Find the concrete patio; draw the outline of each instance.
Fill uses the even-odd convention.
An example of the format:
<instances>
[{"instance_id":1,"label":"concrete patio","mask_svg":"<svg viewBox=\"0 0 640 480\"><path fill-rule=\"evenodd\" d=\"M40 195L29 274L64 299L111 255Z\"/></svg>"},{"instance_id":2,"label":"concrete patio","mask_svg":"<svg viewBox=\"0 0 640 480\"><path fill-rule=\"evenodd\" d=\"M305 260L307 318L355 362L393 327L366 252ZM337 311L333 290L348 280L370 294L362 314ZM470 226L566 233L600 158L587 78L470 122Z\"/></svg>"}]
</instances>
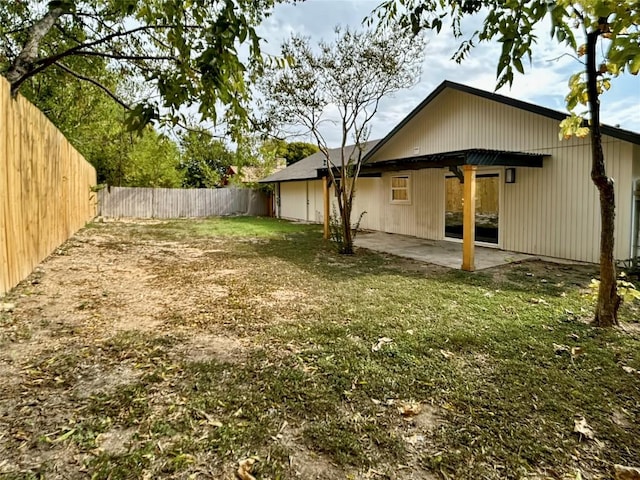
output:
<instances>
[{"instance_id":1,"label":"concrete patio","mask_svg":"<svg viewBox=\"0 0 640 480\"><path fill-rule=\"evenodd\" d=\"M462 243L450 241L436 241L403 235L380 232L360 232L356 238L355 245L361 247L377 251L460 270L462 262ZM476 246L475 251L475 263L476 271L518 261L534 259L540 259L542 257L501 250L496 248ZM559 260L545 258L545 260L557 261Z\"/></svg>"}]
</instances>

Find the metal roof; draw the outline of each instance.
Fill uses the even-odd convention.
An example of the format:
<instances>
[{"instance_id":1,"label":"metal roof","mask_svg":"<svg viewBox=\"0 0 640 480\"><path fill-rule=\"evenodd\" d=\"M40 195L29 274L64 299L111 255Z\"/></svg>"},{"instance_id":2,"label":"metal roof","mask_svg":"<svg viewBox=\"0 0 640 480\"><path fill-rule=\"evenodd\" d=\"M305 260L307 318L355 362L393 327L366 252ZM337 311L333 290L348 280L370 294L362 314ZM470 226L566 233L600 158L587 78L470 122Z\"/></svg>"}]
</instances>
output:
<instances>
[{"instance_id":1,"label":"metal roof","mask_svg":"<svg viewBox=\"0 0 640 480\"><path fill-rule=\"evenodd\" d=\"M530 167L542 167L544 157L551 156L547 154L481 149L468 149L457 151L420 155L365 164L362 170L363 174L387 171L450 167L466 165L489 166Z\"/></svg>"}]
</instances>

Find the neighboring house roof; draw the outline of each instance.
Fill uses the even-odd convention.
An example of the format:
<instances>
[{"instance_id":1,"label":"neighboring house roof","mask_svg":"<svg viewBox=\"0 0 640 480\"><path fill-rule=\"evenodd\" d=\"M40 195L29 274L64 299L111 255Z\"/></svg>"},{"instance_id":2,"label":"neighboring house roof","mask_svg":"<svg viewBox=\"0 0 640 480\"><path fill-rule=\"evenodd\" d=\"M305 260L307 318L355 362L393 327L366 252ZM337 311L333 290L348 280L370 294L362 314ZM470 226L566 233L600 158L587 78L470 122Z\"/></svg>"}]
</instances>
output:
<instances>
[{"instance_id":1,"label":"neighboring house roof","mask_svg":"<svg viewBox=\"0 0 640 480\"><path fill-rule=\"evenodd\" d=\"M421 111L446 89L451 89L488 99L497 102L560 121L564 119L569 115L565 112L562 112L508 97L449 81L444 81L430 94L393 129L366 154L364 161L367 161ZM602 125L601 132L606 135L636 144L640 144L640 134L635 132L630 131L605 125Z\"/></svg>"},{"instance_id":2,"label":"neighboring house roof","mask_svg":"<svg viewBox=\"0 0 640 480\"><path fill-rule=\"evenodd\" d=\"M265 167L261 166L243 166L241 167L232 165L228 167L227 174L229 176L238 175L242 183L255 183L260 182L260 180L265 173ZM278 172L286 168L286 160L278 158L272 172Z\"/></svg>"},{"instance_id":3,"label":"neighboring house roof","mask_svg":"<svg viewBox=\"0 0 640 480\"><path fill-rule=\"evenodd\" d=\"M286 168L260 180L260 183L265 183L280 182L302 180L315 179L319 178L318 171L327 168L324 154L321 152L317 152L291 165ZM336 166L341 162L341 148L329 149L329 155L332 161ZM379 140L374 140L365 143L363 147L363 154L366 155L376 145ZM351 154L354 152L355 145L350 145L345 147L345 154Z\"/></svg>"},{"instance_id":4,"label":"neighboring house roof","mask_svg":"<svg viewBox=\"0 0 640 480\"><path fill-rule=\"evenodd\" d=\"M240 169L238 173L239 173L241 177L241 181L245 183L251 183L258 182L263 173L263 167L249 167L245 166Z\"/></svg>"}]
</instances>

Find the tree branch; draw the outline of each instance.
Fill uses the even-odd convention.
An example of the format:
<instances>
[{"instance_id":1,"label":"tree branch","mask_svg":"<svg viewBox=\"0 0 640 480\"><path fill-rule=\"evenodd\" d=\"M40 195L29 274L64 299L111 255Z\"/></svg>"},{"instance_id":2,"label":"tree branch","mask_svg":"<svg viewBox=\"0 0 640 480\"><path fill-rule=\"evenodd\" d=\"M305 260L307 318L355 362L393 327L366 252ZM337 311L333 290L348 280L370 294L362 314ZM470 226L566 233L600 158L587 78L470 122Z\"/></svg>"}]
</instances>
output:
<instances>
[{"instance_id":1,"label":"tree branch","mask_svg":"<svg viewBox=\"0 0 640 480\"><path fill-rule=\"evenodd\" d=\"M97 40L77 45L55 55L45 58L36 61L37 50L34 57L30 59L30 63L25 65L25 69L21 70L21 74L16 76L14 81L10 80L12 85L12 91L17 92L24 81L37 74L66 57L76 54L84 49L94 47L119 37L130 35L142 31L172 28L176 28L176 25L147 25L128 30L119 32L115 32ZM197 26L186 26L183 28L204 28ZM35 69L32 65L38 65Z\"/></svg>"},{"instance_id":2,"label":"tree branch","mask_svg":"<svg viewBox=\"0 0 640 480\"><path fill-rule=\"evenodd\" d=\"M17 58L12 63L6 75L7 80L10 82L12 95L16 96L19 87L32 68L34 63L38 56L39 48L41 41L57 21L65 12L64 7L56 7L50 9L39 21L34 24L30 31L28 39Z\"/></svg>"},{"instance_id":3,"label":"tree branch","mask_svg":"<svg viewBox=\"0 0 640 480\"><path fill-rule=\"evenodd\" d=\"M119 60L166 60L170 61L179 62L179 60L176 56L160 55L156 56L152 55L129 55L123 54L92 51L79 50L74 53L74 55L95 56L103 58L107 58Z\"/></svg>"},{"instance_id":4,"label":"tree branch","mask_svg":"<svg viewBox=\"0 0 640 480\"><path fill-rule=\"evenodd\" d=\"M85 81L94 85L103 91L117 103L127 110L131 110L131 107L118 97L107 87L102 84L96 80L79 74L66 66L58 62L57 61L54 65L72 76L80 80Z\"/></svg>"}]
</instances>

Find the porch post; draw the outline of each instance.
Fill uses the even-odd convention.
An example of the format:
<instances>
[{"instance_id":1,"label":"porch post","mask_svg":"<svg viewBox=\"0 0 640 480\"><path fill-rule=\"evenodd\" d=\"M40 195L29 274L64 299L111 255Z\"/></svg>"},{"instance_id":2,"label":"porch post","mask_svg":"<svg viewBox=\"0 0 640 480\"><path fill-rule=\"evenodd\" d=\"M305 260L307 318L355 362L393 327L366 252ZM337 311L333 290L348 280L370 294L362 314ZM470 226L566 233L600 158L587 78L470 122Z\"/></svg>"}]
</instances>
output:
<instances>
[{"instance_id":1,"label":"porch post","mask_svg":"<svg viewBox=\"0 0 640 480\"><path fill-rule=\"evenodd\" d=\"M330 239L329 217L330 219L330 201L329 194L328 177L324 175L323 180L323 193L324 213L323 218L324 224L324 228L323 239Z\"/></svg>"},{"instance_id":2,"label":"porch post","mask_svg":"<svg viewBox=\"0 0 640 480\"><path fill-rule=\"evenodd\" d=\"M476 174L477 166L473 165L463 165L464 177L463 212L463 251L462 270L471 271L475 271L475 253L474 249L475 245L475 207L476 185Z\"/></svg>"}]
</instances>

